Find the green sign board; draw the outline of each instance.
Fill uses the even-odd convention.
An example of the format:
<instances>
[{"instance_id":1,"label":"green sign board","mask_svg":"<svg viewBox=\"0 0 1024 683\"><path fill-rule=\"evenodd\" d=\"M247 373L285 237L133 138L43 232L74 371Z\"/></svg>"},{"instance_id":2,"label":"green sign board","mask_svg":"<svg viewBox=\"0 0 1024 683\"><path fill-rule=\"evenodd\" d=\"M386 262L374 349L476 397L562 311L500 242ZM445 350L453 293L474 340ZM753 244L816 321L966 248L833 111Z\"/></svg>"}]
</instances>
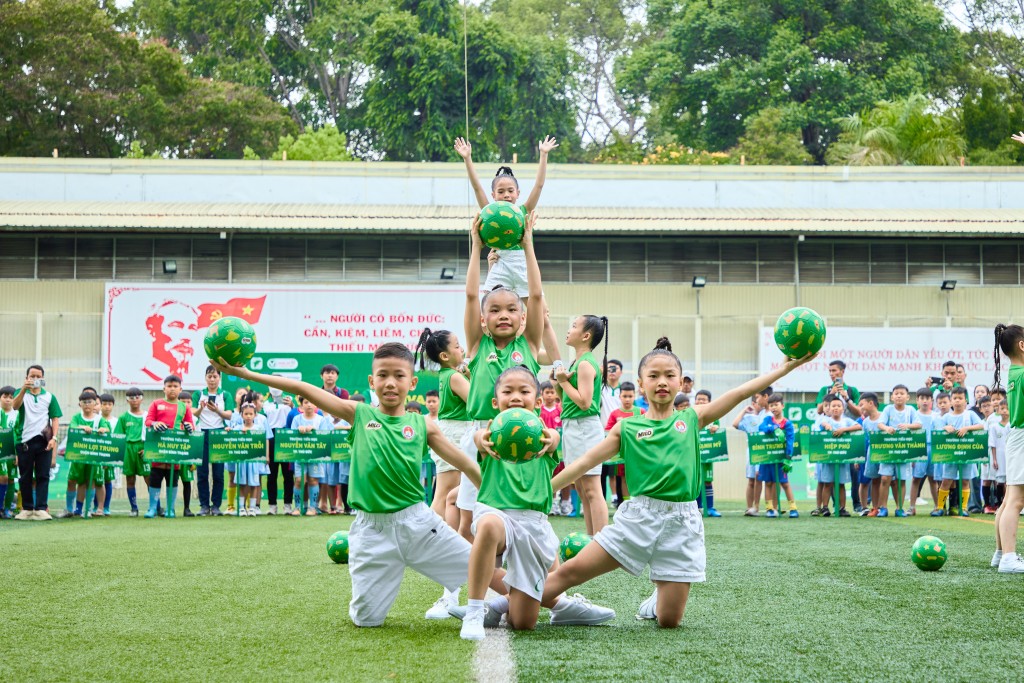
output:
<instances>
[{"instance_id":1,"label":"green sign board","mask_svg":"<svg viewBox=\"0 0 1024 683\"><path fill-rule=\"evenodd\" d=\"M988 444L988 434L984 431L976 431L968 432L962 437L942 431L933 432L931 441L932 449L932 462L942 464L964 464L986 462L990 460Z\"/></svg>"},{"instance_id":2,"label":"green sign board","mask_svg":"<svg viewBox=\"0 0 1024 683\"><path fill-rule=\"evenodd\" d=\"M264 460L267 456L267 440L265 432L252 432L218 430L209 432L209 459L211 463L222 463L256 461Z\"/></svg>"},{"instance_id":3,"label":"green sign board","mask_svg":"<svg viewBox=\"0 0 1024 683\"><path fill-rule=\"evenodd\" d=\"M331 432L314 432L302 433L294 429L277 429L274 434L275 446L275 460L279 462L293 462L302 463L330 461L333 437Z\"/></svg>"},{"instance_id":4,"label":"green sign board","mask_svg":"<svg viewBox=\"0 0 1024 683\"><path fill-rule=\"evenodd\" d=\"M786 441L773 434L751 433L747 435L748 443L749 460L752 465L770 464L790 461L786 454Z\"/></svg>"},{"instance_id":5,"label":"green sign board","mask_svg":"<svg viewBox=\"0 0 1024 683\"><path fill-rule=\"evenodd\" d=\"M869 434L872 463L903 463L927 459L927 451L926 434L922 431L899 431L892 434L881 432L874 432Z\"/></svg>"},{"instance_id":6,"label":"green sign board","mask_svg":"<svg viewBox=\"0 0 1024 683\"><path fill-rule=\"evenodd\" d=\"M143 457L145 461L177 465L201 464L203 459L203 435L199 432L191 434L182 430L176 430L170 429L162 431L147 429L146 434Z\"/></svg>"},{"instance_id":7,"label":"green sign board","mask_svg":"<svg viewBox=\"0 0 1024 683\"><path fill-rule=\"evenodd\" d=\"M807 434L801 434L802 446L802 451L811 463L825 463L838 464L862 461L865 455L865 437L863 432L849 433L836 437L827 432L811 432Z\"/></svg>"},{"instance_id":8,"label":"green sign board","mask_svg":"<svg viewBox=\"0 0 1024 683\"><path fill-rule=\"evenodd\" d=\"M118 434L101 434L94 432L89 432L79 429L69 429L64 458L69 462L91 465L102 465L119 466L123 463L125 452L126 436Z\"/></svg>"},{"instance_id":9,"label":"green sign board","mask_svg":"<svg viewBox=\"0 0 1024 683\"><path fill-rule=\"evenodd\" d=\"M330 460L335 461L342 462L351 460L351 445L348 441L350 428L338 428L331 433L332 440L331 447Z\"/></svg>"},{"instance_id":10,"label":"green sign board","mask_svg":"<svg viewBox=\"0 0 1024 683\"><path fill-rule=\"evenodd\" d=\"M724 462L728 460L728 451L726 433L724 429L719 429L715 434L705 429L698 432L698 444L701 460L704 463Z\"/></svg>"},{"instance_id":11,"label":"green sign board","mask_svg":"<svg viewBox=\"0 0 1024 683\"><path fill-rule=\"evenodd\" d=\"M16 457L13 429L0 429L0 462L12 460Z\"/></svg>"}]
</instances>

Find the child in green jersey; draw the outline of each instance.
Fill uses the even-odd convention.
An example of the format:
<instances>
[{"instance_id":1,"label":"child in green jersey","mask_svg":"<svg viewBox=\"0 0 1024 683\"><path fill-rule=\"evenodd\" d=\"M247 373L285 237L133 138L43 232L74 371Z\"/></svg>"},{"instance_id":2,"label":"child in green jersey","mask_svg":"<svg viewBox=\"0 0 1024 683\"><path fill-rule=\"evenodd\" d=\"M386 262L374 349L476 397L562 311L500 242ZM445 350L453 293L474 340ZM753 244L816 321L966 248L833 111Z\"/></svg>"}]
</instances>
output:
<instances>
[{"instance_id":1,"label":"child in green jersey","mask_svg":"<svg viewBox=\"0 0 1024 683\"><path fill-rule=\"evenodd\" d=\"M7 502L8 493L14 491L14 484L18 479L17 462L16 457L12 456L10 460L0 462L0 518L9 519L14 516ZM7 430L13 430L17 414L12 408L15 390L12 386L5 386L0 389L0 429Z\"/></svg>"},{"instance_id":2,"label":"child in green jersey","mask_svg":"<svg viewBox=\"0 0 1024 683\"><path fill-rule=\"evenodd\" d=\"M478 215L471 230L472 246L466 278L465 328L471 380L467 403L468 417L477 422L461 444L466 454L476 455L471 435L499 413L492 403L495 383L501 372L515 365L523 365L535 373L540 369L537 357L541 347L544 328L544 311L541 276L533 245L533 231L537 214L531 213L528 217L521 243L526 262L529 297L524 317L523 304L515 291L499 285L480 298L479 285L482 242L479 233L480 220ZM462 475L456 504L460 511L459 533L471 540L472 516L476 501L476 487Z\"/></svg>"},{"instance_id":3,"label":"child in green jersey","mask_svg":"<svg viewBox=\"0 0 1024 683\"><path fill-rule=\"evenodd\" d=\"M143 393L140 389L133 387L126 392L126 398L129 405L129 412L122 414L118 419L113 430L114 434L124 434L126 438L125 458L123 464L123 471L126 477L126 491L131 509L131 516L138 517L137 490L136 485L137 477L141 477L145 480L150 475L150 465L143 459L144 443L144 426L145 414L142 410Z\"/></svg>"},{"instance_id":4,"label":"child in green jersey","mask_svg":"<svg viewBox=\"0 0 1024 683\"><path fill-rule=\"evenodd\" d=\"M621 420L608 434L605 440L551 481L555 490L618 452L624 460L632 498L617 509L614 523L604 528L583 551L549 575L544 592L545 601L572 587L620 567L637 576L649 565L656 592L641 605L638 618L657 619L660 626L673 628L682 620L691 583L704 581L706 560L702 519L696 503L702 484L697 431L718 420L743 401L813 358L789 359L775 370L724 393L717 400L676 413L672 403L682 386L682 366L666 338L661 338L653 350L643 357L638 367L638 383L650 406L646 415Z\"/></svg>"},{"instance_id":5,"label":"child in green jersey","mask_svg":"<svg viewBox=\"0 0 1024 683\"><path fill-rule=\"evenodd\" d=\"M113 485L116 476L115 466L102 466L103 482L103 486L105 498L105 503L103 509L104 515L110 516L110 507L112 499ZM99 396L100 408L100 416L110 424L114 425L113 412L115 404L115 397L107 392ZM93 500L94 510L98 508L98 496Z\"/></svg>"},{"instance_id":6,"label":"child in green jersey","mask_svg":"<svg viewBox=\"0 0 1024 683\"><path fill-rule=\"evenodd\" d=\"M600 416L600 400L603 382L607 367L608 320L605 316L581 315L574 319L566 336L566 344L575 351L575 359L568 369L556 364L554 375L556 388L563 399L562 421L563 455L567 468L603 440L604 431ZM599 463L574 482L579 496L588 535L592 536L608 524L608 507L601 484L601 464ZM604 357L600 367L591 351L604 340Z\"/></svg>"},{"instance_id":7,"label":"child in green jersey","mask_svg":"<svg viewBox=\"0 0 1024 683\"><path fill-rule=\"evenodd\" d=\"M1006 325L1000 324L995 327L995 347L994 351L995 369L993 387L1000 387L1001 352L1010 359L1006 395L1009 411L1009 429L1005 443L1005 460L1006 494L995 516L997 550L992 562L1001 573L1024 573L1024 559L1019 556L1016 549L1018 523L1024 506L1024 328L1018 325Z\"/></svg>"},{"instance_id":8,"label":"child in green jersey","mask_svg":"<svg viewBox=\"0 0 1024 683\"><path fill-rule=\"evenodd\" d=\"M352 424L349 437L352 448L349 503L358 512L349 532L349 572L353 586L349 614L356 626L381 626L399 591L405 568L413 569L454 592L467 580L470 545L424 504L419 478L422 459L428 448L464 473L476 487L481 482L478 464L446 439L437 425L421 416L404 411L408 394L416 385L413 354L401 343L383 343L374 352L369 384L380 400L379 408L339 397L316 386L295 379L252 372L246 368L229 366L220 359L211 359L219 371L309 398L325 412Z\"/></svg>"},{"instance_id":9,"label":"child in green jersey","mask_svg":"<svg viewBox=\"0 0 1024 683\"><path fill-rule=\"evenodd\" d=\"M544 585L549 569L556 567L559 541L546 517L552 498L551 477L555 467L559 436L557 430L546 428L540 441L545 445L535 458L526 463L511 463L495 457L489 426L475 432L475 442L479 450L492 456L481 462L482 478L473 521L474 542L470 558L468 593L469 599L461 630L461 638L481 641L485 636L484 625L496 626L505 613L510 627L517 630L532 630L536 627ZM504 371L496 382L493 404L500 412L516 406L532 412L536 408L539 386L536 375L523 366L515 366ZM559 596L552 604L551 623L599 624L614 618L615 611L591 605L582 599ZM484 597L496 565L508 563L504 582L509 590L508 596L499 596L485 606Z\"/></svg>"},{"instance_id":10,"label":"child in green jersey","mask_svg":"<svg viewBox=\"0 0 1024 683\"><path fill-rule=\"evenodd\" d=\"M72 463L69 469L69 487L72 480L76 483L76 501L73 516L81 516L88 513L87 493L94 484L99 507L94 515L100 517L104 515L103 510L105 495L103 488L103 466ZM110 424L100 416L97 410L99 406L98 396L91 392L82 392L79 401L81 413L74 415L68 427L88 433L108 434L111 430Z\"/></svg>"}]
</instances>

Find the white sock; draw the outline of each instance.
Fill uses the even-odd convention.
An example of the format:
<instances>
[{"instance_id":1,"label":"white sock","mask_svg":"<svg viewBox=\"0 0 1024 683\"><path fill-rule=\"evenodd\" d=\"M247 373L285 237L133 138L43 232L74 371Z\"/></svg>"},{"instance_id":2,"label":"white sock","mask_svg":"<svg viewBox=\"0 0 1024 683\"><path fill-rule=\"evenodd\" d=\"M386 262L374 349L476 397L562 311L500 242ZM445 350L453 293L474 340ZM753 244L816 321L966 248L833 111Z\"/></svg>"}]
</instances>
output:
<instances>
[{"instance_id":1,"label":"white sock","mask_svg":"<svg viewBox=\"0 0 1024 683\"><path fill-rule=\"evenodd\" d=\"M458 604L461 591L461 588L453 592L445 588L444 594L444 598L449 601L455 604Z\"/></svg>"},{"instance_id":2,"label":"white sock","mask_svg":"<svg viewBox=\"0 0 1024 683\"><path fill-rule=\"evenodd\" d=\"M1004 552L1001 559L1004 560L1015 561L1018 556L1016 552Z\"/></svg>"},{"instance_id":3,"label":"white sock","mask_svg":"<svg viewBox=\"0 0 1024 683\"><path fill-rule=\"evenodd\" d=\"M996 550L995 553L995 557L997 558L1001 558L1004 554L1004 552L1000 550Z\"/></svg>"},{"instance_id":4,"label":"white sock","mask_svg":"<svg viewBox=\"0 0 1024 683\"><path fill-rule=\"evenodd\" d=\"M467 605L467 615L477 612L481 612L484 610L485 604L484 600L481 599L477 600L473 599L469 599Z\"/></svg>"},{"instance_id":5,"label":"white sock","mask_svg":"<svg viewBox=\"0 0 1024 683\"><path fill-rule=\"evenodd\" d=\"M509 602L507 596L498 596L492 599L488 604L490 608L501 614L507 614L509 610Z\"/></svg>"}]
</instances>

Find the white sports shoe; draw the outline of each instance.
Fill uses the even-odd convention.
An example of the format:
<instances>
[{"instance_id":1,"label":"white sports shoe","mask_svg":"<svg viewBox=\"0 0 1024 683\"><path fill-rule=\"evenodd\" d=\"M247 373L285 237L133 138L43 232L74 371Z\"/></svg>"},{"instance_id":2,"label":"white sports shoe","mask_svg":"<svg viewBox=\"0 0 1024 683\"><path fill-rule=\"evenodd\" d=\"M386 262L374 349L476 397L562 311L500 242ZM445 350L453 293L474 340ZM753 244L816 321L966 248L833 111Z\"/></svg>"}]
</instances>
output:
<instances>
[{"instance_id":1,"label":"white sports shoe","mask_svg":"<svg viewBox=\"0 0 1024 683\"><path fill-rule=\"evenodd\" d=\"M656 619L656 611L658 592L657 587L655 587L654 591L651 596L650 596L641 603L635 616L636 620L652 620Z\"/></svg>"},{"instance_id":2,"label":"white sports shoe","mask_svg":"<svg viewBox=\"0 0 1024 683\"><path fill-rule=\"evenodd\" d=\"M45 521L52 520L52 516L48 512L47 510L35 510L34 515L31 519L35 521Z\"/></svg>"},{"instance_id":3,"label":"white sports shoe","mask_svg":"<svg viewBox=\"0 0 1024 683\"><path fill-rule=\"evenodd\" d=\"M1024 559L1015 553L1005 553L1000 561L998 571L1000 573L1024 574Z\"/></svg>"},{"instance_id":4,"label":"white sports shoe","mask_svg":"<svg viewBox=\"0 0 1024 683\"><path fill-rule=\"evenodd\" d=\"M616 615L614 610L593 604L581 594L576 594L571 597L567 596L560 600L550 614L550 625L597 625L605 623L614 619Z\"/></svg>"},{"instance_id":5,"label":"white sports shoe","mask_svg":"<svg viewBox=\"0 0 1024 683\"><path fill-rule=\"evenodd\" d=\"M453 607L458 607L459 592L452 593L448 589L444 589L444 593L425 614L425 619L448 619L451 615L448 611Z\"/></svg>"},{"instance_id":6,"label":"white sports shoe","mask_svg":"<svg viewBox=\"0 0 1024 683\"><path fill-rule=\"evenodd\" d=\"M291 504L285 504L284 509L284 514L288 515L292 513L293 507Z\"/></svg>"},{"instance_id":7,"label":"white sports shoe","mask_svg":"<svg viewBox=\"0 0 1024 683\"><path fill-rule=\"evenodd\" d=\"M995 552L991 561L991 567L999 567L1001 559L1003 555L1003 552L999 550L995 551Z\"/></svg>"},{"instance_id":8,"label":"white sports shoe","mask_svg":"<svg viewBox=\"0 0 1024 683\"><path fill-rule=\"evenodd\" d=\"M14 518L21 521L32 520L35 516L35 510L26 510L22 509Z\"/></svg>"},{"instance_id":9,"label":"white sports shoe","mask_svg":"<svg viewBox=\"0 0 1024 683\"><path fill-rule=\"evenodd\" d=\"M249 515L252 516L258 516L262 514L261 508L257 507L251 507L250 510Z\"/></svg>"},{"instance_id":10,"label":"white sports shoe","mask_svg":"<svg viewBox=\"0 0 1024 683\"><path fill-rule=\"evenodd\" d=\"M558 498L554 498L552 504L551 511L550 509L549 515L554 516L558 516L561 514L560 505L560 501Z\"/></svg>"},{"instance_id":11,"label":"white sports shoe","mask_svg":"<svg viewBox=\"0 0 1024 683\"><path fill-rule=\"evenodd\" d=\"M485 628L496 628L500 625L502 614L493 609L485 603L484 612L483 624ZM464 620L468 611L468 606L461 606L457 604L452 604L448 609L448 614L453 617Z\"/></svg>"},{"instance_id":12,"label":"white sports shoe","mask_svg":"<svg viewBox=\"0 0 1024 683\"><path fill-rule=\"evenodd\" d=\"M278 512L278 508L276 504L274 505L270 505L268 508L267 514L270 515L276 515Z\"/></svg>"},{"instance_id":13,"label":"white sports shoe","mask_svg":"<svg viewBox=\"0 0 1024 683\"><path fill-rule=\"evenodd\" d=\"M480 609L466 615L461 628L460 635L462 639L478 641L483 640L486 636L484 628L484 609Z\"/></svg>"},{"instance_id":14,"label":"white sports shoe","mask_svg":"<svg viewBox=\"0 0 1024 683\"><path fill-rule=\"evenodd\" d=\"M573 508L571 500L563 500L560 504L560 511L562 516L568 516L572 514Z\"/></svg>"}]
</instances>

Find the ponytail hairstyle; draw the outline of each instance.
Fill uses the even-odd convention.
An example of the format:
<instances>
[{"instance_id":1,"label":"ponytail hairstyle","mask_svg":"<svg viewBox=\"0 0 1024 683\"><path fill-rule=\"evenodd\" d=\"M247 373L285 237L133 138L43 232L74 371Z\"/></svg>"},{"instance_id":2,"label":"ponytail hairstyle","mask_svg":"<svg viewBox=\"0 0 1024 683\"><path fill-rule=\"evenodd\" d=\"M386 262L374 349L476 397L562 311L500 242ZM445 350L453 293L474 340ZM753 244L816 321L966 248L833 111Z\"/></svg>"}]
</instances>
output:
<instances>
[{"instance_id":1,"label":"ponytail hairstyle","mask_svg":"<svg viewBox=\"0 0 1024 683\"><path fill-rule=\"evenodd\" d=\"M654 348L643 357L639 364L637 374L639 375L648 361L657 356L667 356L673 359L678 368L682 372L681 360L673 353L671 343L667 337L662 337L657 340Z\"/></svg>"},{"instance_id":2,"label":"ponytail hairstyle","mask_svg":"<svg viewBox=\"0 0 1024 683\"><path fill-rule=\"evenodd\" d=\"M440 354L446 351L450 342L451 332L447 330L432 330L425 327L420 336L416 349L416 355L420 369L425 370L427 360L440 366L441 364Z\"/></svg>"},{"instance_id":3,"label":"ponytail hairstyle","mask_svg":"<svg viewBox=\"0 0 1024 683\"><path fill-rule=\"evenodd\" d=\"M585 314L581 316L583 319L582 334L591 334L590 343L590 347L592 351L603 339L604 343L604 351L601 374L602 380L602 385L607 386L608 346L608 318L605 316L597 316Z\"/></svg>"},{"instance_id":4,"label":"ponytail hairstyle","mask_svg":"<svg viewBox=\"0 0 1024 683\"><path fill-rule=\"evenodd\" d=\"M507 166L500 166L497 171L495 176L491 184L492 192L494 191L497 181L502 178L510 178L514 183L517 190L520 188L517 180L515 177L511 168Z\"/></svg>"},{"instance_id":5,"label":"ponytail hairstyle","mask_svg":"<svg viewBox=\"0 0 1024 683\"><path fill-rule=\"evenodd\" d=\"M1021 355L1018 347L1024 340L1024 328L1018 325L1011 325L997 324L994 329L995 344L994 349L994 364L995 368L992 389L1001 387L1001 357L1000 350L1012 360L1014 355Z\"/></svg>"}]
</instances>

